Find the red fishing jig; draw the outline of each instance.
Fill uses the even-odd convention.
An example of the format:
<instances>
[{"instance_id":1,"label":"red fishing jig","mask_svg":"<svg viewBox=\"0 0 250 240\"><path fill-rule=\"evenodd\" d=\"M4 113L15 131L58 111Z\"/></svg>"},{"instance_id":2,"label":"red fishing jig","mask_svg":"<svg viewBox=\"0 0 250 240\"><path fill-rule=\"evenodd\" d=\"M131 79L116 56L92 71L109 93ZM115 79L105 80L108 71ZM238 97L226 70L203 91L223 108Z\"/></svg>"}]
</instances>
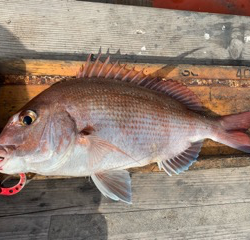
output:
<instances>
[{"instance_id":1,"label":"red fishing jig","mask_svg":"<svg viewBox=\"0 0 250 240\"><path fill-rule=\"evenodd\" d=\"M22 190L26 183L26 177L25 173L20 173L19 175L20 179L18 183L12 187L2 187L2 185L4 181L0 184L0 195L2 195L9 196L14 195L18 193Z\"/></svg>"}]
</instances>

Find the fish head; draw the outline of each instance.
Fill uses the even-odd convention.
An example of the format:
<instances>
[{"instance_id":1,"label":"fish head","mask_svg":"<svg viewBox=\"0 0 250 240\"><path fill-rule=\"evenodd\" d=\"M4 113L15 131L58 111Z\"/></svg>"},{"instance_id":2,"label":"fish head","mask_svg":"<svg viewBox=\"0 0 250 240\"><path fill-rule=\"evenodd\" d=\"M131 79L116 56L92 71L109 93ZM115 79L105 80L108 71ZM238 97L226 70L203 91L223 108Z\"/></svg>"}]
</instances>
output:
<instances>
[{"instance_id":1,"label":"fish head","mask_svg":"<svg viewBox=\"0 0 250 240\"><path fill-rule=\"evenodd\" d=\"M0 135L0 172L8 174L16 174L16 173L32 171L32 166L45 162L51 164L56 162L54 161L59 161L75 140L76 132L75 122L71 117L59 103L51 103L51 101L45 102L40 102L39 98L29 103L17 113L11 117Z\"/></svg>"}]
</instances>

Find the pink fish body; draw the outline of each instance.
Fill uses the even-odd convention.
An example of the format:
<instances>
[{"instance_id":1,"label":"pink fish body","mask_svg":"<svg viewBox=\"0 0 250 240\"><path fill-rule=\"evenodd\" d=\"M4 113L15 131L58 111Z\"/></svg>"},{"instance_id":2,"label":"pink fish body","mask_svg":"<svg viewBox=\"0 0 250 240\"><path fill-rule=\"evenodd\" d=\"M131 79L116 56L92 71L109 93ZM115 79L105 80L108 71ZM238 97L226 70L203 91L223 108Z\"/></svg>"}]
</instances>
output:
<instances>
[{"instance_id":1,"label":"pink fish body","mask_svg":"<svg viewBox=\"0 0 250 240\"><path fill-rule=\"evenodd\" d=\"M204 139L208 138L246 152L250 152L250 139L244 132L250 127L250 112L214 118L206 116L202 113L202 107L197 97L183 85L170 80L154 79L134 70L128 70L122 65L109 63L109 58L102 64L98 58L93 64L89 60L78 74L78 78L54 84L32 100L10 119L0 136L0 172L10 174L32 172L44 175L90 176L98 188L104 195L113 199L131 203L131 183L129 174L125 169L144 166L153 162L157 162L159 167L165 170L168 175L177 174L188 169L191 164L196 161Z\"/></svg>"}]
</instances>

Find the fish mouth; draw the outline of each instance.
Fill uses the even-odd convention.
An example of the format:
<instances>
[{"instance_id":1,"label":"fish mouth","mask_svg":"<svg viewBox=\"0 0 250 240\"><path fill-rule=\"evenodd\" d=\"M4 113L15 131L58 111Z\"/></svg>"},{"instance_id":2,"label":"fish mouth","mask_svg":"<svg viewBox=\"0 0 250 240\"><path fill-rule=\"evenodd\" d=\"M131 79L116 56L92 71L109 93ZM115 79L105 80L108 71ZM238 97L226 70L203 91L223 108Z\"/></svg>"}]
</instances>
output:
<instances>
[{"instance_id":1,"label":"fish mouth","mask_svg":"<svg viewBox=\"0 0 250 240\"><path fill-rule=\"evenodd\" d=\"M9 157L11 154L16 148L14 145L1 146L0 144L0 170L3 170L3 167L6 163L9 158Z\"/></svg>"},{"instance_id":2,"label":"fish mouth","mask_svg":"<svg viewBox=\"0 0 250 240\"><path fill-rule=\"evenodd\" d=\"M3 167L7 161L7 158L2 156L3 155L0 155L0 170L3 170ZM1 154L1 151L0 153Z\"/></svg>"}]
</instances>

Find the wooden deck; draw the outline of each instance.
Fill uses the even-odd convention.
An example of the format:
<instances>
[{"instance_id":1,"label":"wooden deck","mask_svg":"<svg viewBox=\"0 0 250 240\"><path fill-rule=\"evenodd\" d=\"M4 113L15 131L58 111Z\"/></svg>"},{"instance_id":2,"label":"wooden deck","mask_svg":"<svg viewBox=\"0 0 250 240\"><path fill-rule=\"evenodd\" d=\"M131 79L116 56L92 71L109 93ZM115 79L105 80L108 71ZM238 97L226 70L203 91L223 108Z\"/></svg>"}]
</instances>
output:
<instances>
[{"instance_id":1,"label":"wooden deck","mask_svg":"<svg viewBox=\"0 0 250 240\"><path fill-rule=\"evenodd\" d=\"M249 110L250 64L250 18L242 17L178 11L80 1L17 1L1 0L0 8L0 129L4 126L8 117L20 107L54 81L58 81L64 76L73 76L77 70L81 61L90 53L96 54L101 51L105 54L109 53L114 58L129 63L128 67L134 66L139 69L145 67L148 72L168 78L175 78L185 83L197 93L206 107L219 114L227 114ZM250 160L247 156L222 145L207 141L202 150L202 155L190 171L178 176L169 177L153 166L139 170L132 170L133 205L129 205L104 198L90 180L82 178L58 179L46 179L39 177L29 183L20 194L10 197L0 197L0 239L149 239L250 239ZM199 75L184 76L185 70L193 71ZM208 68L206 64L214 65Z\"/></svg>"},{"instance_id":2,"label":"wooden deck","mask_svg":"<svg viewBox=\"0 0 250 240\"><path fill-rule=\"evenodd\" d=\"M249 188L250 182L249 167L240 168L215 169L191 171L179 176L167 177L165 173L136 173L132 175L133 199L132 205L112 201L103 197L93 184L88 179L78 178L58 180L47 180L31 181L21 193L15 196L6 198L1 197L0 220L0 239L116 239L246 239L250 239L250 192Z\"/></svg>"}]
</instances>

